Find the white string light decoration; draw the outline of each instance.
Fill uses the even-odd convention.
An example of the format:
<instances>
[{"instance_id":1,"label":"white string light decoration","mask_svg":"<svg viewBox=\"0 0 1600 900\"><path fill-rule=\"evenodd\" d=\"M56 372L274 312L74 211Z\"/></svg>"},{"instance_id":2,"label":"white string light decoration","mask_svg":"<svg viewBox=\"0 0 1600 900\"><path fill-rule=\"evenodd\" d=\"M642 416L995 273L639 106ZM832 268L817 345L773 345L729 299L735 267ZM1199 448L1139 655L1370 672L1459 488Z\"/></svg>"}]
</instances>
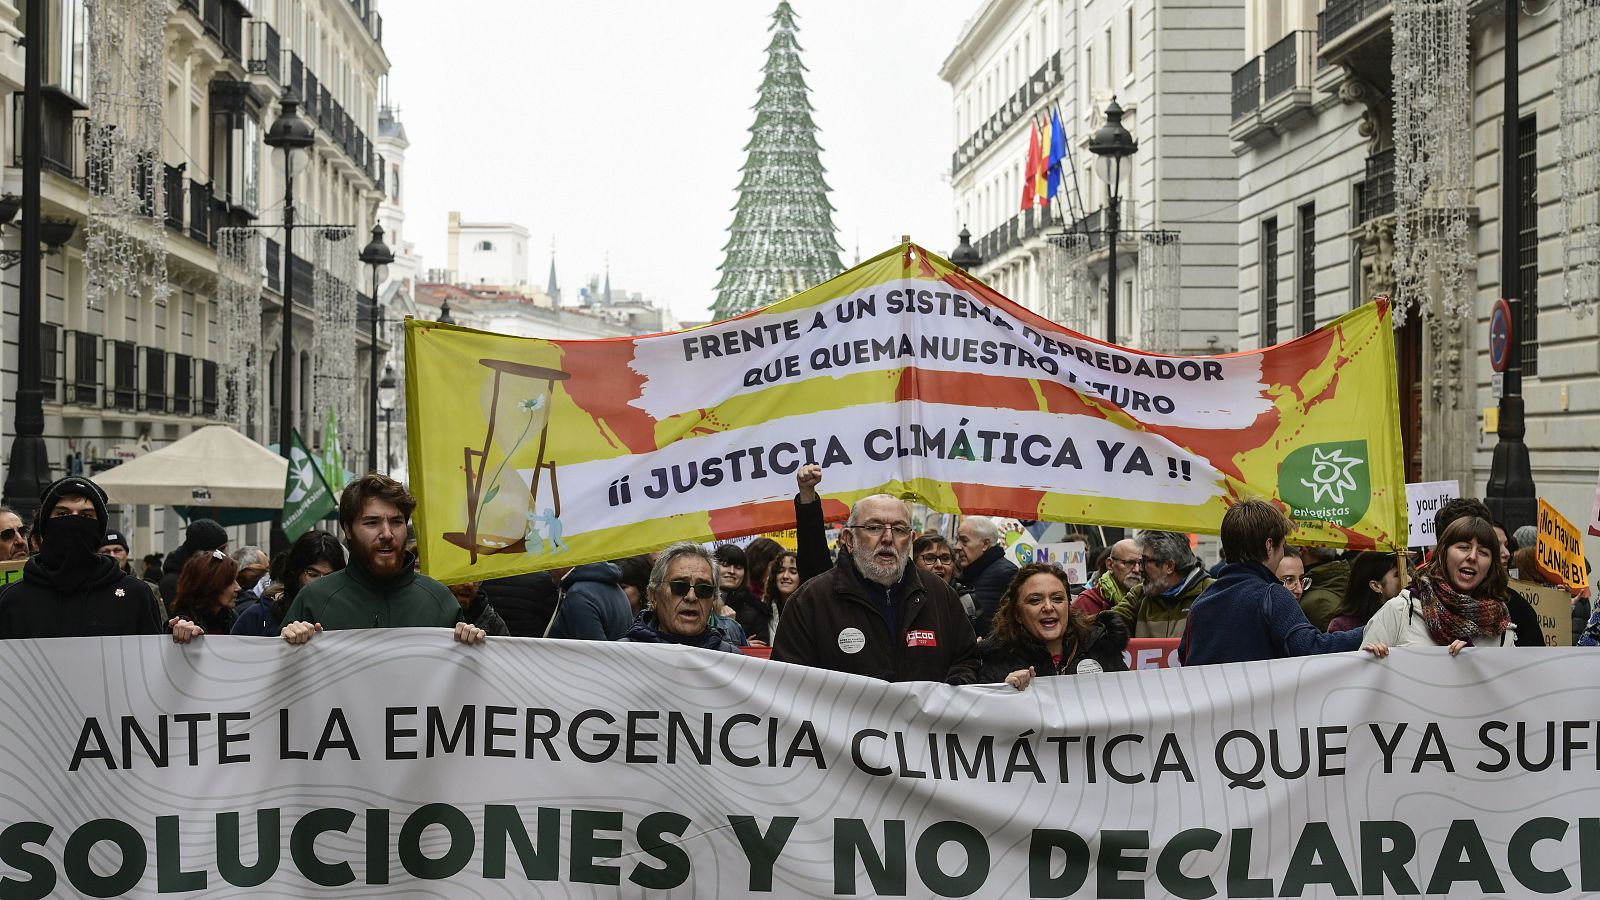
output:
<instances>
[{"instance_id":1,"label":"white string light decoration","mask_svg":"<svg viewBox=\"0 0 1600 900\"><path fill-rule=\"evenodd\" d=\"M135 298L148 289L155 303L163 306L171 290L167 282L161 154L166 63L164 44L168 0L87 0L89 100L86 171L89 194L86 228L86 299L90 309L104 309L108 296Z\"/></svg>"},{"instance_id":2,"label":"white string light decoration","mask_svg":"<svg viewBox=\"0 0 1600 900\"><path fill-rule=\"evenodd\" d=\"M356 304L357 250L353 229L346 227L318 227L305 229L312 237L314 333L313 340L313 421L319 425L325 422L330 409L337 415L340 442L346 453L360 445L354 438L360 421L356 417L359 406L356 379Z\"/></svg>"},{"instance_id":3,"label":"white string light decoration","mask_svg":"<svg viewBox=\"0 0 1600 900\"><path fill-rule=\"evenodd\" d=\"M265 434L265 400L264 396L261 294L263 265L260 235L254 228L223 228L218 230L218 285L216 299L221 315L223 356L220 365L223 387L223 415L245 434L259 437Z\"/></svg>"},{"instance_id":4,"label":"white string light decoration","mask_svg":"<svg viewBox=\"0 0 1600 900\"><path fill-rule=\"evenodd\" d=\"M1586 316L1600 298L1600 0L1567 0L1561 16L1558 95L1559 105L1559 172L1561 188L1561 244L1564 298L1569 308L1578 316Z\"/></svg>"},{"instance_id":5,"label":"white string light decoration","mask_svg":"<svg viewBox=\"0 0 1600 900\"><path fill-rule=\"evenodd\" d=\"M1170 354L1177 352L1180 338L1178 298L1181 273L1181 246L1178 234L1169 230L1142 234L1138 264L1139 286L1139 347L1147 351Z\"/></svg>"},{"instance_id":6,"label":"white string light decoration","mask_svg":"<svg viewBox=\"0 0 1600 900\"><path fill-rule=\"evenodd\" d=\"M1430 282L1435 279L1446 315L1469 317L1473 311L1476 261L1470 250L1469 208L1473 205L1471 103L1466 0L1396 0L1393 12L1393 47L1396 222L1394 268L1396 284L1394 327L1401 328L1412 305L1426 312Z\"/></svg>"}]
</instances>

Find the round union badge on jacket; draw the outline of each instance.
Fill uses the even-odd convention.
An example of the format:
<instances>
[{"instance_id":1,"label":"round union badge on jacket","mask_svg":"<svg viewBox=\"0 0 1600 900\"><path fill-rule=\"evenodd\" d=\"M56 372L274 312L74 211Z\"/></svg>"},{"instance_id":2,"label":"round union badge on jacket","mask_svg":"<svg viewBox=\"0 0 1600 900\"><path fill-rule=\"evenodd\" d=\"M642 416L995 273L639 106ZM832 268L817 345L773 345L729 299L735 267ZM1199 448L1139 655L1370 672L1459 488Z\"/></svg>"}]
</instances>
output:
<instances>
[{"instance_id":1,"label":"round union badge on jacket","mask_svg":"<svg viewBox=\"0 0 1600 900\"><path fill-rule=\"evenodd\" d=\"M837 639L838 646L845 654L854 654L860 652L866 644L865 634L859 629L852 627L847 627L840 632Z\"/></svg>"}]
</instances>

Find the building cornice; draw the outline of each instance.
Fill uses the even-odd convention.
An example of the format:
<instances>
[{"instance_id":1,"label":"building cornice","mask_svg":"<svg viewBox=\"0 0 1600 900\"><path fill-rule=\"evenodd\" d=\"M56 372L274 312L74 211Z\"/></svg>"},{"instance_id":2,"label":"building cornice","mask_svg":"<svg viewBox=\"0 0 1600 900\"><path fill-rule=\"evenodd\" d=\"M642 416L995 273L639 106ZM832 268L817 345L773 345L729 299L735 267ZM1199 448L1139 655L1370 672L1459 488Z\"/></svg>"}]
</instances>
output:
<instances>
[{"instance_id":1,"label":"building cornice","mask_svg":"<svg viewBox=\"0 0 1600 900\"><path fill-rule=\"evenodd\" d=\"M1011 13L1025 4L1028 0L987 0L983 8L968 21L952 50L941 65L938 74L941 79L954 86L956 76L961 69L972 62L973 50L983 45L1001 25L1009 21Z\"/></svg>"}]
</instances>

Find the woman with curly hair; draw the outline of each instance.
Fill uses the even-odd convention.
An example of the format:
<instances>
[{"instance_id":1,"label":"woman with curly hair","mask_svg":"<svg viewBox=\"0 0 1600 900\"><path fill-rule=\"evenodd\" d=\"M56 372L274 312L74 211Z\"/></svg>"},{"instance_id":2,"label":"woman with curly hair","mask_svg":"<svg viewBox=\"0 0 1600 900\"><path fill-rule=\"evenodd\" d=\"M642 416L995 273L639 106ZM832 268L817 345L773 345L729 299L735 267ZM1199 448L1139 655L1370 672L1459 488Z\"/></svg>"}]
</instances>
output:
<instances>
[{"instance_id":1,"label":"woman with curly hair","mask_svg":"<svg viewBox=\"0 0 1600 900\"><path fill-rule=\"evenodd\" d=\"M1514 647L1516 632L1507 607L1508 579L1494 525L1479 517L1468 516L1451 521L1440 536L1436 553L1418 572L1416 582L1383 605L1366 626L1364 640L1398 646L1412 644L1446 646L1454 656L1464 647Z\"/></svg>"},{"instance_id":2,"label":"woman with curly hair","mask_svg":"<svg viewBox=\"0 0 1600 900\"><path fill-rule=\"evenodd\" d=\"M1066 573L1051 564L1036 563L1020 568L1000 600L992 621L992 632L979 643L980 666L978 680L981 684L1005 682L1022 691L1034 677L1127 671L1127 665L1122 655L1130 636L1121 617L1086 615L1072 608Z\"/></svg>"}]
</instances>

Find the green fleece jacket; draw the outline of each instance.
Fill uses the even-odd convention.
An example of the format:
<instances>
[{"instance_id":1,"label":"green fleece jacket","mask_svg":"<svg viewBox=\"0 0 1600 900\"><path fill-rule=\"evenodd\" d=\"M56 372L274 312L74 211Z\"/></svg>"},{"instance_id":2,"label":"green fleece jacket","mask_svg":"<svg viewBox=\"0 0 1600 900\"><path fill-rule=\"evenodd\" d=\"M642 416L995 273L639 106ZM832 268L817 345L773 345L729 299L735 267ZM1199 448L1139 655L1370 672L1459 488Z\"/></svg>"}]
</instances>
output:
<instances>
[{"instance_id":1,"label":"green fleece jacket","mask_svg":"<svg viewBox=\"0 0 1600 900\"><path fill-rule=\"evenodd\" d=\"M1350 576L1352 562L1344 559L1334 559L1314 566L1305 572L1311 583L1300 598L1300 605L1309 621L1320 630L1326 631L1331 620L1343 602Z\"/></svg>"},{"instance_id":2,"label":"green fleece jacket","mask_svg":"<svg viewBox=\"0 0 1600 900\"><path fill-rule=\"evenodd\" d=\"M327 630L403 627L453 627L455 623L465 621L459 602L442 583L414 571L415 556L407 557L399 576L380 581L353 558L346 569L315 580L300 591L283 619L284 624L301 621L320 624Z\"/></svg>"},{"instance_id":3,"label":"green fleece jacket","mask_svg":"<svg viewBox=\"0 0 1600 900\"><path fill-rule=\"evenodd\" d=\"M1139 638L1181 638L1184 633L1190 607L1205 589L1211 585L1213 579L1198 565L1182 575L1176 594L1146 596L1143 582L1134 587L1122 601L1107 611L1124 618L1132 637Z\"/></svg>"}]
</instances>

